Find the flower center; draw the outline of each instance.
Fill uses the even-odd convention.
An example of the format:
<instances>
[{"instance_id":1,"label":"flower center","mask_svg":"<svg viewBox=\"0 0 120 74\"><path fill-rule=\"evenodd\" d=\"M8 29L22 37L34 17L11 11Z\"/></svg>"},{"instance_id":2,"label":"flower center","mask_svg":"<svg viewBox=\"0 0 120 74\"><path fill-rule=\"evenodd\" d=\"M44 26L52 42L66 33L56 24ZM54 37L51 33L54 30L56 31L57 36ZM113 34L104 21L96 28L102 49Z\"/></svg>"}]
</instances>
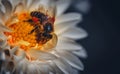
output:
<instances>
[{"instance_id":1,"label":"flower center","mask_svg":"<svg viewBox=\"0 0 120 74\"><path fill-rule=\"evenodd\" d=\"M10 19L9 21L8 19L7 26L7 27L11 29L13 31L11 32L5 32L5 34L8 38L8 42L11 46L15 46L17 45L21 47L22 49L27 50L30 48L34 47L38 47L39 49L46 43L53 38L53 30L54 18L44 14L45 13L42 13L38 11L33 11L29 13L27 12L23 12L15 15L15 17ZM14 22L15 23L10 23L10 22Z\"/></svg>"}]
</instances>

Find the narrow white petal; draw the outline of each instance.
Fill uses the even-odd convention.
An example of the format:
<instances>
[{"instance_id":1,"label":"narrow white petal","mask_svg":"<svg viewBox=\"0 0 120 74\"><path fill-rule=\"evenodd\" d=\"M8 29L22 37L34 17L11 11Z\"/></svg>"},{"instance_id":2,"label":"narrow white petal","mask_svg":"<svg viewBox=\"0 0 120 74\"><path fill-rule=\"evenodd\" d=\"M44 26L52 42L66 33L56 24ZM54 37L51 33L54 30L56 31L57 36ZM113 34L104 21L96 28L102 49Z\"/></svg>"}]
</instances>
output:
<instances>
[{"instance_id":1,"label":"narrow white petal","mask_svg":"<svg viewBox=\"0 0 120 74\"><path fill-rule=\"evenodd\" d=\"M29 63L29 65L27 65L27 74L40 74L39 67L38 69L36 65L33 64L35 63Z\"/></svg>"},{"instance_id":2,"label":"narrow white petal","mask_svg":"<svg viewBox=\"0 0 120 74\"><path fill-rule=\"evenodd\" d=\"M32 0L31 5L30 3L29 10L32 11L38 9L39 9L40 6L42 6L46 9L45 10L49 8L50 7L52 2L54 2L54 0ZM51 11L50 9L49 11Z\"/></svg>"},{"instance_id":3,"label":"narrow white petal","mask_svg":"<svg viewBox=\"0 0 120 74\"><path fill-rule=\"evenodd\" d=\"M3 32L4 31L11 32L11 30L1 23L0 24L0 31Z\"/></svg>"},{"instance_id":4,"label":"narrow white petal","mask_svg":"<svg viewBox=\"0 0 120 74\"><path fill-rule=\"evenodd\" d=\"M57 6L57 15L55 16L59 16L66 11L66 10L69 6L71 2L71 0L59 0L59 2L58 0L56 4Z\"/></svg>"},{"instance_id":5,"label":"narrow white petal","mask_svg":"<svg viewBox=\"0 0 120 74\"><path fill-rule=\"evenodd\" d=\"M83 48L83 47L70 39L59 38L58 41L56 48L57 51L68 50L69 51L82 50Z\"/></svg>"},{"instance_id":6,"label":"narrow white petal","mask_svg":"<svg viewBox=\"0 0 120 74\"><path fill-rule=\"evenodd\" d=\"M40 4L40 1L42 0L32 0L30 7L29 5L29 10L32 11L38 9L38 8Z\"/></svg>"},{"instance_id":7,"label":"narrow white petal","mask_svg":"<svg viewBox=\"0 0 120 74\"><path fill-rule=\"evenodd\" d=\"M3 11L3 7L4 6L0 5L0 16L1 18L0 19L3 20L2 18L6 15L5 14Z\"/></svg>"},{"instance_id":8,"label":"narrow white petal","mask_svg":"<svg viewBox=\"0 0 120 74\"><path fill-rule=\"evenodd\" d=\"M49 3L53 0L41 0L40 3L46 6L50 4Z\"/></svg>"},{"instance_id":9,"label":"narrow white petal","mask_svg":"<svg viewBox=\"0 0 120 74\"><path fill-rule=\"evenodd\" d=\"M3 0L1 1L4 6L6 10L6 14L8 15L9 13L9 16L12 11L12 5L9 0Z\"/></svg>"},{"instance_id":10,"label":"narrow white petal","mask_svg":"<svg viewBox=\"0 0 120 74\"><path fill-rule=\"evenodd\" d=\"M24 5L23 7L23 3L19 2L21 3L18 3L15 7L13 11L15 12L13 13L18 13L22 11L23 11Z\"/></svg>"},{"instance_id":11,"label":"narrow white petal","mask_svg":"<svg viewBox=\"0 0 120 74\"><path fill-rule=\"evenodd\" d=\"M73 55L71 55L73 54L66 51L61 51L59 52L58 52L61 58L62 58L68 62L71 66L77 69L82 70L84 69L83 63L79 60L79 58Z\"/></svg>"},{"instance_id":12,"label":"narrow white petal","mask_svg":"<svg viewBox=\"0 0 120 74\"><path fill-rule=\"evenodd\" d=\"M81 58L87 58L87 52L83 49L84 50L74 51L72 53Z\"/></svg>"},{"instance_id":13,"label":"narrow white petal","mask_svg":"<svg viewBox=\"0 0 120 74\"><path fill-rule=\"evenodd\" d=\"M70 28L62 33L61 36L66 37L72 39L76 39L74 40L81 39L87 37L87 35L88 35L86 31L81 28L73 27Z\"/></svg>"},{"instance_id":14,"label":"narrow white petal","mask_svg":"<svg viewBox=\"0 0 120 74\"><path fill-rule=\"evenodd\" d=\"M18 62L25 58L26 55L25 52L20 49L19 50L18 52L19 56L15 56L14 54L14 60Z\"/></svg>"},{"instance_id":15,"label":"narrow white petal","mask_svg":"<svg viewBox=\"0 0 120 74\"><path fill-rule=\"evenodd\" d=\"M71 66L66 62L62 59L60 58L57 59L52 61L58 66L58 68L62 71L63 71L64 74L72 74L71 70L72 72L72 70Z\"/></svg>"},{"instance_id":16,"label":"narrow white petal","mask_svg":"<svg viewBox=\"0 0 120 74\"><path fill-rule=\"evenodd\" d=\"M16 64L16 69L18 73L23 74L21 73L26 74L23 72L26 72L28 63L29 63L27 60L23 59L18 62L16 62L17 66Z\"/></svg>"},{"instance_id":17,"label":"narrow white petal","mask_svg":"<svg viewBox=\"0 0 120 74\"><path fill-rule=\"evenodd\" d=\"M0 52L0 60L5 60L6 58L5 59L5 54L2 52Z\"/></svg>"},{"instance_id":18,"label":"narrow white petal","mask_svg":"<svg viewBox=\"0 0 120 74\"><path fill-rule=\"evenodd\" d=\"M34 49L30 49L28 52L29 55L38 59L47 60L52 60L58 58L56 56L48 52L43 52L39 50Z\"/></svg>"},{"instance_id":19,"label":"narrow white petal","mask_svg":"<svg viewBox=\"0 0 120 74\"><path fill-rule=\"evenodd\" d=\"M81 74L78 70L74 69L73 69L72 73L75 74Z\"/></svg>"},{"instance_id":20,"label":"narrow white petal","mask_svg":"<svg viewBox=\"0 0 120 74\"><path fill-rule=\"evenodd\" d=\"M10 0L13 6L15 6L19 3L23 1L21 0Z\"/></svg>"},{"instance_id":21,"label":"narrow white petal","mask_svg":"<svg viewBox=\"0 0 120 74\"><path fill-rule=\"evenodd\" d=\"M0 46L1 48L5 48L5 47L7 44L7 42L2 40L0 42Z\"/></svg>"},{"instance_id":22,"label":"narrow white petal","mask_svg":"<svg viewBox=\"0 0 120 74\"><path fill-rule=\"evenodd\" d=\"M78 22L82 21L82 15L81 15L78 13L66 13L68 14L64 14L60 16L56 17L55 25L56 23L56 25L64 22L68 22L78 20L80 21Z\"/></svg>"},{"instance_id":23,"label":"narrow white petal","mask_svg":"<svg viewBox=\"0 0 120 74\"><path fill-rule=\"evenodd\" d=\"M11 53L13 54L20 48L17 46L11 49Z\"/></svg>"},{"instance_id":24,"label":"narrow white petal","mask_svg":"<svg viewBox=\"0 0 120 74\"><path fill-rule=\"evenodd\" d=\"M24 4L24 7L27 8L27 5L30 0L22 0Z\"/></svg>"},{"instance_id":25,"label":"narrow white petal","mask_svg":"<svg viewBox=\"0 0 120 74\"><path fill-rule=\"evenodd\" d=\"M26 0L27 4L26 2L26 8L29 9L32 4L34 0Z\"/></svg>"},{"instance_id":26,"label":"narrow white petal","mask_svg":"<svg viewBox=\"0 0 120 74\"><path fill-rule=\"evenodd\" d=\"M80 11L84 13L86 13L90 10L91 6L89 2L89 0L85 0L81 1L80 2L78 1L75 5L76 8Z\"/></svg>"},{"instance_id":27,"label":"narrow white petal","mask_svg":"<svg viewBox=\"0 0 120 74\"><path fill-rule=\"evenodd\" d=\"M39 66L39 70L40 70L42 74L49 74L49 72L54 72L55 73L53 68L51 67L50 66L48 63L40 63L35 65Z\"/></svg>"},{"instance_id":28,"label":"narrow white petal","mask_svg":"<svg viewBox=\"0 0 120 74\"><path fill-rule=\"evenodd\" d=\"M63 74L63 73L52 60L49 64L54 70L56 72L53 74Z\"/></svg>"},{"instance_id":29,"label":"narrow white petal","mask_svg":"<svg viewBox=\"0 0 120 74\"><path fill-rule=\"evenodd\" d=\"M3 32L0 32L0 39L4 40L5 41L6 41L6 37L7 38Z\"/></svg>"},{"instance_id":30,"label":"narrow white petal","mask_svg":"<svg viewBox=\"0 0 120 74\"><path fill-rule=\"evenodd\" d=\"M55 33L59 36L65 31L71 27L72 27L76 26L79 22L79 20L75 20L75 21L64 22L60 24L55 24Z\"/></svg>"}]
</instances>

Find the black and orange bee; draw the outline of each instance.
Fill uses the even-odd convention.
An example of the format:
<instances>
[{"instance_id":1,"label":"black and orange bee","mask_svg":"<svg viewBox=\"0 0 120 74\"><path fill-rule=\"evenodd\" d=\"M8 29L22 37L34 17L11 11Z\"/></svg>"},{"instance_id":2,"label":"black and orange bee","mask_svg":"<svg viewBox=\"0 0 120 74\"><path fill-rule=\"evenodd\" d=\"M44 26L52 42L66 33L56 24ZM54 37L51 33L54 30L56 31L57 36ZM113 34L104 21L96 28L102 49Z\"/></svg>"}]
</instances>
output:
<instances>
[{"instance_id":1,"label":"black and orange bee","mask_svg":"<svg viewBox=\"0 0 120 74\"><path fill-rule=\"evenodd\" d=\"M36 41L39 43L45 43L51 39L52 39L52 34L51 34L53 31L53 23L51 22L54 22L49 20L52 18L48 18L48 16L38 11L34 11L30 13L30 15L32 18L33 19L29 19L28 22L33 23L31 25L35 27L30 31L29 35L30 34L33 34L31 33L36 32ZM41 25L43 28L44 29L41 29Z\"/></svg>"}]
</instances>

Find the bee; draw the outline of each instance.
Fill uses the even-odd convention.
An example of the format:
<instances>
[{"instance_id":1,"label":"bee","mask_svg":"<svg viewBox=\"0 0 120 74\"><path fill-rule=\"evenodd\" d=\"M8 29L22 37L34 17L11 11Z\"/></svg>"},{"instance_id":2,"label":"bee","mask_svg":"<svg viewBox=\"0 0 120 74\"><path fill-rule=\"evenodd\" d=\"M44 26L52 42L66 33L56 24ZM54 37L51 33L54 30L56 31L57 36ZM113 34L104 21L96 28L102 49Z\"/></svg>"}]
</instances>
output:
<instances>
[{"instance_id":1,"label":"bee","mask_svg":"<svg viewBox=\"0 0 120 74\"><path fill-rule=\"evenodd\" d=\"M51 18L48 18L48 16L38 11L34 11L30 13L30 16L33 18L26 21L30 23L31 23L31 24L34 28L28 33L31 34L34 32L36 33L36 40L38 43L42 43L43 44L50 40L51 38L52 40L52 34L51 34L53 31L53 25L51 21L50 22Z\"/></svg>"}]
</instances>

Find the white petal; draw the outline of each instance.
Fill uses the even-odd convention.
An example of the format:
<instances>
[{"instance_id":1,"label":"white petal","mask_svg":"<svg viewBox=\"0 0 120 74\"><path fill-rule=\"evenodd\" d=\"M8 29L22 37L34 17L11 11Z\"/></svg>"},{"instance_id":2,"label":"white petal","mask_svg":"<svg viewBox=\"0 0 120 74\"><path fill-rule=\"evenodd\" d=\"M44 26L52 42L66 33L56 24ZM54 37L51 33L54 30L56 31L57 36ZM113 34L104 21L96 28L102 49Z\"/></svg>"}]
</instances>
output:
<instances>
[{"instance_id":1,"label":"white petal","mask_svg":"<svg viewBox=\"0 0 120 74\"><path fill-rule=\"evenodd\" d=\"M10 0L13 6L15 6L19 3L23 1L21 0Z\"/></svg>"},{"instance_id":2,"label":"white petal","mask_svg":"<svg viewBox=\"0 0 120 74\"><path fill-rule=\"evenodd\" d=\"M29 5L29 10L32 11L36 9L38 9L38 8L40 4L40 1L42 0L32 0L30 7Z\"/></svg>"},{"instance_id":3,"label":"white petal","mask_svg":"<svg viewBox=\"0 0 120 74\"><path fill-rule=\"evenodd\" d=\"M80 11L84 13L86 13L90 10L91 4L90 6L89 0L85 0L81 1L80 2L78 1L75 5L76 8Z\"/></svg>"},{"instance_id":4,"label":"white petal","mask_svg":"<svg viewBox=\"0 0 120 74\"><path fill-rule=\"evenodd\" d=\"M1 21L2 19L5 15L5 13L3 11L3 7L4 6L0 5L0 15L1 19L0 17Z\"/></svg>"},{"instance_id":5,"label":"white petal","mask_svg":"<svg viewBox=\"0 0 120 74\"><path fill-rule=\"evenodd\" d=\"M17 46L11 49L11 53L13 54L20 48Z\"/></svg>"},{"instance_id":6,"label":"white petal","mask_svg":"<svg viewBox=\"0 0 120 74\"><path fill-rule=\"evenodd\" d=\"M27 5L30 0L22 0L25 8L27 8Z\"/></svg>"},{"instance_id":7,"label":"white petal","mask_svg":"<svg viewBox=\"0 0 120 74\"><path fill-rule=\"evenodd\" d=\"M30 49L28 52L29 55L38 59L47 60L52 60L58 58L56 56L48 52L43 52L39 50L34 49Z\"/></svg>"},{"instance_id":8,"label":"white petal","mask_svg":"<svg viewBox=\"0 0 120 74\"><path fill-rule=\"evenodd\" d=\"M22 11L23 11L24 5L23 7L23 3L18 3L15 7L13 11L15 12L13 13L18 13Z\"/></svg>"},{"instance_id":9,"label":"white petal","mask_svg":"<svg viewBox=\"0 0 120 74\"><path fill-rule=\"evenodd\" d=\"M79 21L80 20L74 20L76 21L72 21L63 23L56 25L55 23L55 34L57 34L59 36L65 31L71 27L73 27L77 25Z\"/></svg>"},{"instance_id":10,"label":"white petal","mask_svg":"<svg viewBox=\"0 0 120 74\"><path fill-rule=\"evenodd\" d=\"M87 52L83 49L84 50L74 51L72 53L81 58L87 58Z\"/></svg>"},{"instance_id":11,"label":"white petal","mask_svg":"<svg viewBox=\"0 0 120 74\"><path fill-rule=\"evenodd\" d=\"M54 69L55 73L53 74L63 74L63 72L59 69L55 63L51 61L50 63L49 61L49 65Z\"/></svg>"},{"instance_id":12,"label":"white petal","mask_svg":"<svg viewBox=\"0 0 120 74\"><path fill-rule=\"evenodd\" d=\"M70 65L62 59L61 58L57 58L59 59L53 60L53 61L64 74L72 74L72 69Z\"/></svg>"},{"instance_id":13,"label":"white petal","mask_svg":"<svg viewBox=\"0 0 120 74\"><path fill-rule=\"evenodd\" d=\"M1 48L5 48L5 47L7 44L7 42L2 40L0 42L0 46Z\"/></svg>"},{"instance_id":14,"label":"white petal","mask_svg":"<svg viewBox=\"0 0 120 74\"><path fill-rule=\"evenodd\" d=\"M61 58L62 58L68 62L71 66L77 69L82 70L84 69L83 63L78 59L79 58L66 51L61 51L59 52L58 52Z\"/></svg>"},{"instance_id":15,"label":"white petal","mask_svg":"<svg viewBox=\"0 0 120 74\"><path fill-rule=\"evenodd\" d=\"M26 0L26 8L29 9L32 4L35 0Z\"/></svg>"},{"instance_id":16,"label":"white petal","mask_svg":"<svg viewBox=\"0 0 120 74\"><path fill-rule=\"evenodd\" d=\"M55 16L58 16L65 12L66 10L69 6L71 2L71 0L59 0L59 2L58 0L56 4L57 6L57 15Z\"/></svg>"},{"instance_id":17,"label":"white petal","mask_svg":"<svg viewBox=\"0 0 120 74\"><path fill-rule=\"evenodd\" d=\"M26 55L24 51L20 49L19 48L18 54L19 56L14 55L14 60L18 62L24 59Z\"/></svg>"},{"instance_id":18,"label":"white petal","mask_svg":"<svg viewBox=\"0 0 120 74\"><path fill-rule=\"evenodd\" d=\"M11 32L11 30L1 23L0 24L0 32L7 31L7 32Z\"/></svg>"},{"instance_id":19,"label":"white petal","mask_svg":"<svg viewBox=\"0 0 120 74\"><path fill-rule=\"evenodd\" d=\"M72 39L76 39L74 40L81 39L87 37L87 32L81 28L73 27L70 28L62 33L61 36L66 37Z\"/></svg>"},{"instance_id":20,"label":"white petal","mask_svg":"<svg viewBox=\"0 0 120 74\"><path fill-rule=\"evenodd\" d=\"M36 9L39 9L40 6L42 6L46 9L45 10L49 8L51 4L54 0L32 0L32 1L29 7L29 10L32 11ZM50 10L49 9L49 11L50 11Z\"/></svg>"},{"instance_id":21,"label":"white petal","mask_svg":"<svg viewBox=\"0 0 120 74\"><path fill-rule=\"evenodd\" d=\"M73 21L78 20L80 21L78 22L82 21L82 15L81 15L78 13L66 13L68 14L64 14L60 16L56 17L55 25L56 24L57 25L61 23Z\"/></svg>"},{"instance_id":22,"label":"white petal","mask_svg":"<svg viewBox=\"0 0 120 74\"><path fill-rule=\"evenodd\" d=\"M23 59L21 60L19 61L21 62L16 62L17 66L16 64L16 68L17 72L21 74L21 73L26 74L23 72L26 72L28 63L29 63L27 60Z\"/></svg>"},{"instance_id":23,"label":"white petal","mask_svg":"<svg viewBox=\"0 0 120 74\"><path fill-rule=\"evenodd\" d=\"M27 74L40 74L39 68L37 66L36 67L34 63L29 63L29 65L27 65Z\"/></svg>"},{"instance_id":24,"label":"white petal","mask_svg":"<svg viewBox=\"0 0 120 74\"><path fill-rule=\"evenodd\" d=\"M5 58L5 54L2 52L0 52L0 60L4 60L3 61L7 58Z\"/></svg>"},{"instance_id":25,"label":"white petal","mask_svg":"<svg viewBox=\"0 0 120 74\"><path fill-rule=\"evenodd\" d=\"M0 39L1 39L5 41L6 41L6 37L4 33L2 32L0 32Z\"/></svg>"},{"instance_id":26,"label":"white petal","mask_svg":"<svg viewBox=\"0 0 120 74\"><path fill-rule=\"evenodd\" d=\"M41 0L40 3L47 6L48 4L49 6L49 3L53 0Z\"/></svg>"},{"instance_id":27,"label":"white petal","mask_svg":"<svg viewBox=\"0 0 120 74\"><path fill-rule=\"evenodd\" d=\"M48 63L38 63L40 64L35 64L39 66L39 70L40 70L42 74L49 74L49 72L54 72L54 69L51 67L50 66Z\"/></svg>"},{"instance_id":28,"label":"white petal","mask_svg":"<svg viewBox=\"0 0 120 74\"><path fill-rule=\"evenodd\" d=\"M4 6L6 10L6 14L8 15L9 13L9 16L12 11L12 5L9 0L3 0L1 1Z\"/></svg>"},{"instance_id":29,"label":"white petal","mask_svg":"<svg viewBox=\"0 0 120 74\"><path fill-rule=\"evenodd\" d=\"M69 51L82 50L84 48L82 46L73 41L69 39L61 38L59 38L58 41L56 48L57 51L68 50Z\"/></svg>"},{"instance_id":30,"label":"white petal","mask_svg":"<svg viewBox=\"0 0 120 74\"><path fill-rule=\"evenodd\" d=\"M80 73L79 72L79 71L75 69L74 68L72 72L74 73L72 74L82 74Z\"/></svg>"}]
</instances>

